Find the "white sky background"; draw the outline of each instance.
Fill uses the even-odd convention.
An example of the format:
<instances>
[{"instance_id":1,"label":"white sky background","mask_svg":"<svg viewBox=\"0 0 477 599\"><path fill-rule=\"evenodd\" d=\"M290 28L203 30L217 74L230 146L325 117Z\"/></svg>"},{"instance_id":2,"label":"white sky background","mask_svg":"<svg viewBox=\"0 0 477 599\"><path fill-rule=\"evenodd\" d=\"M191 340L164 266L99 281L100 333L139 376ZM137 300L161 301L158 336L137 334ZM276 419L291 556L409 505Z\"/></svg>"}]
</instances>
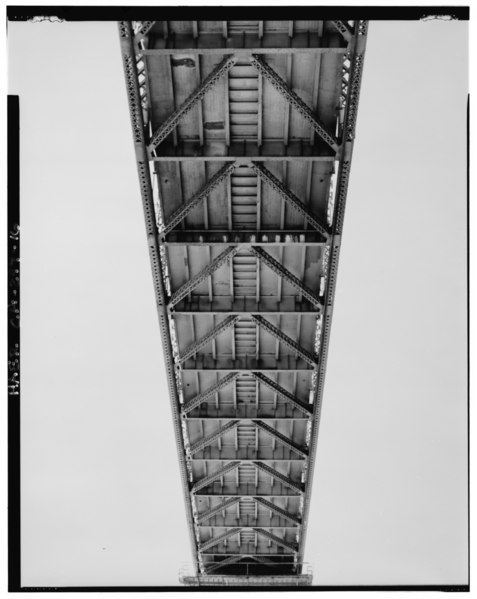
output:
<instances>
[{"instance_id":1,"label":"white sky background","mask_svg":"<svg viewBox=\"0 0 477 599\"><path fill-rule=\"evenodd\" d=\"M10 92L21 96L22 422L22 584L26 586L96 585L176 585L180 564L191 559L143 218L116 24L115 23L9 23ZM425 22L374 22L370 24L341 254L305 559L314 566L314 584L463 584L467 582L466 178L467 23L429 21Z\"/></svg>"}]
</instances>

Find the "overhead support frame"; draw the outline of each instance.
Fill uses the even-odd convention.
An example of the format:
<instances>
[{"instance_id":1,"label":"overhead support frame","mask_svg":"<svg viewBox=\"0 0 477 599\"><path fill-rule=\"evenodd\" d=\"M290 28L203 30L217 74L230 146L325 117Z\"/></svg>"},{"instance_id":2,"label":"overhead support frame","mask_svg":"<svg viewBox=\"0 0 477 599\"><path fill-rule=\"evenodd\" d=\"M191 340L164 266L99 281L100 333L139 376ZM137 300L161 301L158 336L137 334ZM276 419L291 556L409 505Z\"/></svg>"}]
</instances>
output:
<instances>
[{"instance_id":1,"label":"overhead support frame","mask_svg":"<svg viewBox=\"0 0 477 599\"><path fill-rule=\"evenodd\" d=\"M236 61L236 57L232 55L224 58L189 96L180 107L165 120L152 135L148 148L150 153L154 152L158 145L176 128L180 121L203 97L234 65Z\"/></svg>"},{"instance_id":2,"label":"overhead support frame","mask_svg":"<svg viewBox=\"0 0 477 599\"><path fill-rule=\"evenodd\" d=\"M318 218L311 212L301 200L264 166L256 162L252 162L252 167L263 180L269 185L293 208L298 212L327 240L329 240L330 232L326 226L320 222Z\"/></svg>"},{"instance_id":3,"label":"overhead support frame","mask_svg":"<svg viewBox=\"0 0 477 599\"><path fill-rule=\"evenodd\" d=\"M252 56L251 62L255 67L291 105L295 109L308 121L319 136L337 153L340 148L337 140L319 120L310 108L264 60L257 54Z\"/></svg>"}]
</instances>

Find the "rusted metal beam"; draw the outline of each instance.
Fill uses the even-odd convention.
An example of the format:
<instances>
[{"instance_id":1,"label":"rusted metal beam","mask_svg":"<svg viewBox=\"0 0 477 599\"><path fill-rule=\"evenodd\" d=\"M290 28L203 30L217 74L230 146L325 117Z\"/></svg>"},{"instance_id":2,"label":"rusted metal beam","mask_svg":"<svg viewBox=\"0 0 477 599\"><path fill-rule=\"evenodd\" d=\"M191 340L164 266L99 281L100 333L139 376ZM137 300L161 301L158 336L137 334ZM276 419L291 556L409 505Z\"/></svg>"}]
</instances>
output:
<instances>
[{"instance_id":1,"label":"rusted metal beam","mask_svg":"<svg viewBox=\"0 0 477 599\"><path fill-rule=\"evenodd\" d=\"M261 430L279 441L283 445L284 445L295 452L305 457L308 457L308 453L307 449L296 444L287 437L280 433L275 429L264 423L259 420L253 420L252 422Z\"/></svg>"},{"instance_id":2,"label":"rusted metal beam","mask_svg":"<svg viewBox=\"0 0 477 599\"><path fill-rule=\"evenodd\" d=\"M183 362L194 355L203 347L237 322L241 318L238 316L230 316L225 319L205 335L195 342L190 345L189 346L178 359L179 363Z\"/></svg>"},{"instance_id":3,"label":"rusted metal beam","mask_svg":"<svg viewBox=\"0 0 477 599\"><path fill-rule=\"evenodd\" d=\"M291 105L297 111L309 122L319 136L337 153L339 149L339 145L336 139L320 121L309 107L286 83L259 55L252 55L251 64L268 80Z\"/></svg>"},{"instance_id":4,"label":"rusted metal beam","mask_svg":"<svg viewBox=\"0 0 477 599\"><path fill-rule=\"evenodd\" d=\"M222 389L229 385L239 376L239 372L232 372L223 378L219 380L216 384L210 387L206 390L185 403L182 408L182 414L187 414L188 413L212 397Z\"/></svg>"},{"instance_id":5,"label":"rusted metal beam","mask_svg":"<svg viewBox=\"0 0 477 599\"><path fill-rule=\"evenodd\" d=\"M292 273L260 247L250 247L251 251L272 270L289 283L303 295L306 299L319 308L320 312L323 308L322 301L313 291L306 286L296 277Z\"/></svg>"},{"instance_id":6,"label":"rusted metal beam","mask_svg":"<svg viewBox=\"0 0 477 599\"><path fill-rule=\"evenodd\" d=\"M167 235L169 233L197 206L203 201L205 200L212 190L216 188L221 182L227 178L234 168L234 163L232 162L225 165L195 194L172 214L168 222L164 228L163 234Z\"/></svg>"},{"instance_id":7,"label":"rusted metal beam","mask_svg":"<svg viewBox=\"0 0 477 599\"><path fill-rule=\"evenodd\" d=\"M298 545L295 543L290 543L273 534L262 528L253 528L252 530L257 533L265 537L270 540L276 544L284 547L294 553L298 553Z\"/></svg>"},{"instance_id":8,"label":"rusted metal beam","mask_svg":"<svg viewBox=\"0 0 477 599\"><path fill-rule=\"evenodd\" d=\"M232 68L236 61L235 56L231 55L224 58L189 96L179 108L165 120L153 134L148 147L150 152L154 151L159 144L174 130L181 120L204 96L217 82L220 78Z\"/></svg>"},{"instance_id":9,"label":"rusted metal beam","mask_svg":"<svg viewBox=\"0 0 477 599\"><path fill-rule=\"evenodd\" d=\"M203 522L209 519L215 515L236 504L240 502L241 497L236 497L225 501L219 505L199 515L197 519L199 523Z\"/></svg>"},{"instance_id":10,"label":"rusted metal beam","mask_svg":"<svg viewBox=\"0 0 477 599\"><path fill-rule=\"evenodd\" d=\"M304 485L296 482L292 480L288 477L282 474L276 470L259 461L253 462L253 463L256 468L268 474L278 481L284 484L284 485L301 494L304 492Z\"/></svg>"},{"instance_id":11,"label":"rusted metal beam","mask_svg":"<svg viewBox=\"0 0 477 599\"><path fill-rule=\"evenodd\" d=\"M265 385L275 392L289 403L294 407L298 409L304 413L309 417L312 413L313 409L311 405L307 405L302 402L295 397L285 389L272 380L262 374L258 372L254 372L253 374L257 380L261 383Z\"/></svg>"},{"instance_id":12,"label":"rusted metal beam","mask_svg":"<svg viewBox=\"0 0 477 599\"><path fill-rule=\"evenodd\" d=\"M241 461L233 461L228 464L224 467L204 477L198 481L192 486L191 491L193 493L195 493L204 487L213 482L217 479L231 471L232 471L240 465Z\"/></svg>"},{"instance_id":13,"label":"rusted metal beam","mask_svg":"<svg viewBox=\"0 0 477 599\"><path fill-rule=\"evenodd\" d=\"M267 320L261 316L257 315L251 315L251 319L258 323L263 328L282 343L291 349L295 352L312 366L317 366L318 362L318 356L308 351L288 336L284 334L281 330L272 324Z\"/></svg>"},{"instance_id":14,"label":"rusted metal beam","mask_svg":"<svg viewBox=\"0 0 477 599\"><path fill-rule=\"evenodd\" d=\"M301 525L301 521L299 517L293 515L286 510L283 509L271 502L264 499L260 497L253 497L255 502L272 511L278 515L290 521L297 525Z\"/></svg>"},{"instance_id":15,"label":"rusted metal beam","mask_svg":"<svg viewBox=\"0 0 477 599\"><path fill-rule=\"evenodd\" d=\"M181 287L173 293L169 301L168 306L171 307L188 295L189 295L194 288L210 276L241 249L237 246L227 248L209 264L201 270L198 274L194 276Z\"/></svg>"},{"instance_id":16,"label":"rusted metal beam","mask_svg":"<svg viewBox=\"0 0 477 599\"><path fill-rule=\"evenodd\" d=\"M330 233L327 227L319 221L317 217L308 209L302 201L264 166L255 162L253 162L251 166L267 184L271 186L286 202L298 212L319 232L323 235L325 239L329 239Z\"/></svg>"},{"instance_id":17,"label":"rusted metal beam","mask_svg":"<svg viewBox=\"0 0 477 599\"><path fill-rule=\"evenodd\" d=\"M239 533L243 529L239 528L234 528L229 530L222 534L203 543L199 547L199 551L203 551L207 549L216 545L226 539Z\"/></svg>"},{"instance_id":18,"label":"rusted metal beam","mask_svg":"<svg viewBox=\"0 0 477 599\"><path fill-rule=\"evenodd\" d=\"M205 437L201 440L196 443L190 448L190 452L192 455L197 452L203 449L228 432L234 429L240 424L240 420L235 420L228 423L213 433Z\"/></svg>"}]
</instances>

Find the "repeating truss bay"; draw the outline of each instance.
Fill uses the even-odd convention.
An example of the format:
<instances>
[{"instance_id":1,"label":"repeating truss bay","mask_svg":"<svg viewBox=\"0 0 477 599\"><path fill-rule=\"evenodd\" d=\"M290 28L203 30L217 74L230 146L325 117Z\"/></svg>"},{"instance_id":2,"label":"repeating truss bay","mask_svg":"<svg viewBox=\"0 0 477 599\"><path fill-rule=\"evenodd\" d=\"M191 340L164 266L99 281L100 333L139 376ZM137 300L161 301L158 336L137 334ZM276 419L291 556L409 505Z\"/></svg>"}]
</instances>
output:
<instances>
[{"instance_id":1,"label":"repeating truss bay","mask_svg":"<svg viewBox=\"0 0 477 599\"><path fill-rule=\"evenodd\" d=\"M367 31L366 21L135 21L118 23L158 313L195 569L194 575L182 577L187 584L246 584L311 584L311 575L303 560L341 237Z\"/></svg>"}]
</instances>

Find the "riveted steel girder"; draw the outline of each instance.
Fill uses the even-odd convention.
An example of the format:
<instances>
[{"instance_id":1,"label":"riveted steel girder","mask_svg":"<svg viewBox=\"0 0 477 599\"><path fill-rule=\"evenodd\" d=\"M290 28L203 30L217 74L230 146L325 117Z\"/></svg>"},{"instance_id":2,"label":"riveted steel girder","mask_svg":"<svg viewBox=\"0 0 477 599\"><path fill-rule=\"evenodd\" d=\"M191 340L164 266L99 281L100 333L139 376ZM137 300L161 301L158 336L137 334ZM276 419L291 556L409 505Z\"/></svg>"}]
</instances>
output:
<instances>
[{"instance_id":1,"label":"riveted steel girder","mask_svg":"<svg viewBox=\"0 0 477 599\"><path fill-rule=\"evenodd\" d=\"M241 461L235 461L231 462L224 467L212 473L196 482L192 487L191 492L194 493L206 486L220 477L235 469L240 465Z\"/></svg>"},{"instance_id":2,"label":"riveted steel girder","mask_svg":"<svg viewBox=\"0 0 477 599\"><path fill-rule=\"evenodd\" d=\"M266 251L259 247L251 247L250 250L265 264L299 291L307 299L316 306L322 309L322 301L314 292L305 285L287 269L283 266L271 256Z\"/></svg>"},{"instance_id":3,"label":"riveted steel girder","mask_svg":"<svg viewBox=\"0 0 477 599\"><path fill-rule=\"evenodd\" d=\"M220 513L226 509L240 502L241 497L239 496L226 501L221 504L199 515L197 519L199 523L203 522L209 519L215 515Z\"/></svg>"},{"instance_id":4,"label":"riveted steel girder","mask_svg":"<svg viewBox=\"0 0 477 599\"><path fill-rule=\"evenodd\" d=\"M292 207L304 217L318 232L322 234L325 239L329 238L330 234L326 226L319 221L318 219L294 193L289 189L266 168L260 164L253 162L252 167L261 178L265 182L278 192L281 197Z\"/></svg>"},{"instance_id":5,"label":"riveted steel girder","mask_svg":"<svg viewBox=\"0 0 477 599\"><path fill-rule=\"evenodd\" d=\"M241 318L237 316L230 316L225 319L205 335L197 341L191 344L178 359L179 362L183 362L198 352L203 347L237 322Z\"/></svg>"},{"instance_id":6,"label":"riveted steel girder","mask_svg":"<svg viewBox=\"0 0 477 599\"><path fill-rule=\"evenodd\" d=\"M349 29L343 21L337 20L335 21L331 21L331 22L334 26L341 34L347 43L348 42L352 39L352 34Z\"/></svg>"},{"instance_id":7,"label":"riveted steel girder","mask_svg":"<svg viewBox=\"0 0 477 599\"><path fill-rule=\"evenodd\" d=\"M294 523L294 524L301 525L301 520L297 517L291 514L287 511L279 507L273 503L264 499L260 497L253 497L254 501L258 504L272 511L278 515Z\"/></svg>"},{"instance_id":8,"label":"riveted steel girder","mask_svg":"<svg viewBox=\"0 0 477 599\"><path fill-rule=\"evenodd\" d=\"M207 198L211 191L215 188L230 175L234 168L234 162L225 165L216 173L211 178L203 187L172 214L164 229L164 234L168 234L197 206L204 200Z\"/></svg>"},{"instance_id":9,"label":"riveted steel girder","mask_svg":"<svg viewBox=\"0 0 477 599\"><path fill-rule=\"evenodd\" d=\"M319 136L336 152L340 149L336 139L318 119L311 109L287 84L259 55L253 55L251 61L252 65L271 83L290 104L297 111L308 121Z\"/></svg>"},{"instance_id":10,"label":"riveted steel girder","mask_svg":"<svg viewBox=\"0 0 477 599\"><path fill-rule=\"evenodd\" d=\"M288 438L280 433L275 429L264 423L259 420L253 420L252 422L261 430L276 439L282 444L299 454L305 457L308 457L308 450L296 444Z\"/></svg>"},{"instance_id":11,"label":"riveted steel girder","mask_svg":"<svg viewBox=\"0 0 477 599\"><path fill-rule=\"evenodd\" d=\"M172 294L168 306L171 307L173 306L185 297L198 285L210 276L219 268L234 256L238 252L240 248L236 246L232 247L228 247L209 264Z\"/></svg>"},{"instance_id":12,"label":"riveted steel girder","mask_svg":"<svg viewBox=\"0 0 477 599\"><path fill-rule=\"evenodd\" d=\"M231 55L224 58L189 96L177 110L167 118L165 122L154 132L149 145L149 150L152 151L173 131L180 121L218 81L223 76L232 68L236 61L235 56Z\"/></svg>"},{"instance_id":13,"label":"riveted steel girder","mask_svg":"<svg viewBox=\"0 0 477 599\"><path fill-rule=\"evenodd\" d=\"M263 317L256 315L251 315L251 319L267 331L285 345L294 351L310 364L315 367L318 363L318 356L309 352L306 350Z\"/></svg>"},{"instance_id":14,"label":"riveted steel girder","mask_svg":"<svg viewBox=\"0 0 477 599\"><path fill-rule=\"evenodd\" d=\"M184 414L188 413L205 401L212 397L222 389L230 384L239 376L239 372L232 372L223 378L219 380L216 384L210 387L206 390L200 394L196 396L184 404L182 410Z\"/></svg>"},{"instance_id":15,"label":"riveted steel girder","mask_svg":"<svg viewBox=\"0 0 477 599\"><path fill-rule=\"evenodd\" d=\"M284 547L288 549L294 553L298 553L298 548L296 543L290 543L273 534L262 528L252 528L253 531L267 538L276 544Z\"/></svg>"},{"instance_id":16,"label":"riveted steel girder","mask_svg":"<svg viewBox=\"0 0 477 599\"><path fill-rule=\"evenodd\" d=\"M261 383L265 385L275 392L281 397L286 400L289 404L298 409L304 413L309 417L312 413L313 409L312 406L304 404L285 389L279 385L275 382L264 375L258 372L253 372L253 376Z\"/></svg>"},{"instance_id":17,"label":"riveted steel girder","mask_svg":"<svg viewBox=\"0 0 477 599\"><path fill-rule=\"evenodd\" d=\"M243 529L239 528L234 528L229 530L222 534L214 538L210 539L199 546L199 551L203 551L221 542L226 539L239 533Z\"/></svg>"},{"instance_id":18,"label":"riveted steel girder","mask_svg":"<svg viewBox=\"0 0 477 599\"><path fill-rule=\"evenodd\" d=\"M141 26L135 31L135 35L134 36L135 42L139 42L147 35L154 25L155 25L156 21L142 21Z\"/></svg>"},{"instance_id":19,"label":"riveted steel girder","mask_svg":"<svg viewBox=\"0 0 477 599\"><path fill-rule=\"evenodd\" d=\"M199 451L215 441L226 433L234 429L240 424L240 420L231 421L213 433L205 437L201 440L193 445L190 449L191 455Z\"/></svg>"},{"instance_id":20,"label":"riveted steel girder","mask_svg":"<svg viewBox=\"0 0 477 599\"><path fill-rule=\"evenodd\" d=\"M254 466L260 470L274 477L278 481L282 483L292 489L302 494L304 490L304 486L302 483L298 483L274 469L261 462L253 462Z\"/></svg>"}]
</instances>

